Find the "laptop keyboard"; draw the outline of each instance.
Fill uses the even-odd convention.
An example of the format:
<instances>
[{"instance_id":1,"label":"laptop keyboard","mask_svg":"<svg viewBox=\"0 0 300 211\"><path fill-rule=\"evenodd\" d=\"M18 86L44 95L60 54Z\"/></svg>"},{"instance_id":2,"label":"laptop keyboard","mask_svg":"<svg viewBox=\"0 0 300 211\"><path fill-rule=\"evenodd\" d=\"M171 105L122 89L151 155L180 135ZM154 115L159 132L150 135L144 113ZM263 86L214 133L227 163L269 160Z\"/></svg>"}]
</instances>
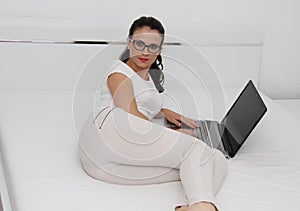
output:
<instances>
[{"instance_id":1,"label":"laptop keyboard","mask_svg":"<svg viewBox=\"0 0 300 211\"><path fill-rule=\"evenodd\" d=\"M200 126L198 129L200 130L197 133L197 134L199 138L200 139L208 145L211 146L211 144L209 136L207 129L206 123L203 121L198 121L198 122Z\"/></svg>"},{"instance_id":2,"label":"laptop keyboard","mask_svg":"<svg viewBox=\"0 0 300 211\"><path fill-rule=\"evenodd\" d=\"M199 128L196 128L197 137L209 146L215 148L219 150L224 154L227 159L231 158L230 157L224 147L221 140L221 142L218 141L220 139L215 139L218 138L212 135L211 137L208 130L209 130L207 126L207 122L202 120L197 120L200 126ZM218 142L216 143L217 140Z\"/></svg>"}]
</instances>

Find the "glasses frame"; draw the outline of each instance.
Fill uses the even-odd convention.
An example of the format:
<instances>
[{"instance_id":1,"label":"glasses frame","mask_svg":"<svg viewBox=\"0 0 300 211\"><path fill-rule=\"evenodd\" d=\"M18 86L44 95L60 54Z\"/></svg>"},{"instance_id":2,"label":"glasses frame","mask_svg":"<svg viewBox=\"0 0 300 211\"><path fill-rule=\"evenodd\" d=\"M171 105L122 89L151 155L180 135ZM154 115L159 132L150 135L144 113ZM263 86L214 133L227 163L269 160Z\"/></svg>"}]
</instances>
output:
<instances>
[{"instance_id":1,"label":"glasses frame","mask_svg":"<svg viewBox=\"0 0 300 211\"><path fill-rule=\"evenodd\" d=\"M152 54L157 54L162 50L162 46L160 45L154 44L154 43L147 45L146 45L144 41L140 40L129 39L129 41L133 43L133 46L136 50L141 51L143 51L146 47L147 49L147 51ZM140 49L136 47L135 43L137 43L135 42L139 41L143 43L144 45L144 47ZM152 45L157 45L158 47L158 51L152 52L149 47Z\"/></svg>"}]
</instances>

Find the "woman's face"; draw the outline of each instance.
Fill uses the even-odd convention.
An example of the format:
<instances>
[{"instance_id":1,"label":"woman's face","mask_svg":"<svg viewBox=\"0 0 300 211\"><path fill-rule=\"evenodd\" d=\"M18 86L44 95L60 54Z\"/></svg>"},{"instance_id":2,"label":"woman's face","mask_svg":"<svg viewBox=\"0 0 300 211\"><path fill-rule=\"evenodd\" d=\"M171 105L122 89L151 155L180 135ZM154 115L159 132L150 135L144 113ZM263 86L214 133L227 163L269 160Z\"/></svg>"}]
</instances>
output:
<instances>
[{"instance_id":1,"label":"woman's face","mask_svg":"<svg viewBox=\"0 0 300 211\"><path fill-rule=\"evenodd\" d=\"M135 69L137 68L141 70L149 69L154 61L156 60L158 54L159 56L161 49L161 47L162 37L158 30L154 30L146 26L145 27L139 28L135 30L133 35L130 40L129 38L128 41L128 46L130 53L130 59L132 63L135 67Z\"/></svg>"}]
</instances>

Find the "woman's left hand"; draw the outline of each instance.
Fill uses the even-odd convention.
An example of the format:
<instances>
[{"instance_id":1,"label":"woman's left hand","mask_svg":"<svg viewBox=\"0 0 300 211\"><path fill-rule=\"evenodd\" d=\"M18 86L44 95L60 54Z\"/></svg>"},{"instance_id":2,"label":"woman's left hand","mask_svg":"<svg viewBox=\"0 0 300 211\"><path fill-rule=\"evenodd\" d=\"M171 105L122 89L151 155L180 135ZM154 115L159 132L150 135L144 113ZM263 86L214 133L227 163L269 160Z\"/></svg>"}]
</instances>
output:
<instances>
[{"instance_id":1,"label":"woman's left hand","mask_svg":"<svg viewBox=\"0 0 300 211\"><path fill-rule=\"evenodd\" d=\"M181 123L183 123L192 128L196 128L199 127L199 124L194 120L177 113L169 109L164 109L166 108L162 109L161 110L165 116L166 119L179 127L181 127Z\"/></svg>"}]
</instances>

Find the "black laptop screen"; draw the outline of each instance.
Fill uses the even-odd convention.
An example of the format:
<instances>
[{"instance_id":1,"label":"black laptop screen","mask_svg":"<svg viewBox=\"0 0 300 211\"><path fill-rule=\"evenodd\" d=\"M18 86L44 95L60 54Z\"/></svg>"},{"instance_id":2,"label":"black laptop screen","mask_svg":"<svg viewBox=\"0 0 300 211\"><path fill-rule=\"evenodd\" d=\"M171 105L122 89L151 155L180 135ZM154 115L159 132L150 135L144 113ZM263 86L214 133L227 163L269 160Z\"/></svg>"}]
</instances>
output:
<instances>
[{"instance_id":1,"label":"black laptop screen","mask_svg":"<svg viewBox=\"0 0 300 211\"><path fill-rule=\"evenodd\" d=\"M260 120L267 110L265 105L258 93L252 81L249 81L248 83L224 118L221 123L225 128L225 133L223 134L227 137L223 137L229 141L227 148L231 149L227 149L231 155L229 155L233 157L250 134L251 132Z\"/></svg>"}]
</instances>

